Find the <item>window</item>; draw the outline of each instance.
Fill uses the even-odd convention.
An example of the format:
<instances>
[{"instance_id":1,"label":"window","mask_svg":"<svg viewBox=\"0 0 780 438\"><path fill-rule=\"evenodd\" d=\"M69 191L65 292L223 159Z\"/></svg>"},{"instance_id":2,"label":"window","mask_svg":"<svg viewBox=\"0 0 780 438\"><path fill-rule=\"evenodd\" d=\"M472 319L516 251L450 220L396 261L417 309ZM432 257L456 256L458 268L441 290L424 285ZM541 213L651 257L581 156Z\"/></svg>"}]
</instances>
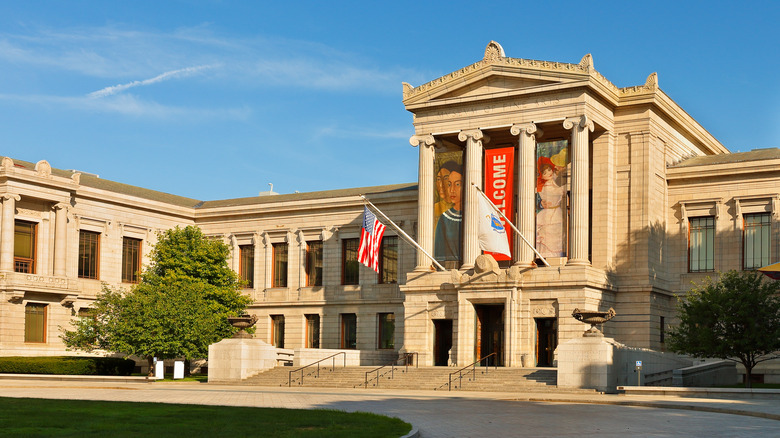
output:
<instances>
[{"instance_id":1,"label":"window","mask_svg":"<svg viewBox=\"0 0 780 438\"><path fill-rule=\"evenodd\" d=\"M355 285L359 284L359 266L358 257L359 239L356 238L352 239L343 239L342 244L342 284L347 285Z\"/></svg>"},{"instance_id":2,"label":"window","mask_svg":"<svg viewBox=\"0 0 780 438\"><path fill-rule=\"evenodd\" d=\"M747 270L760 268L769 264L770 254L770 237L771 217L769 213L759 213L757 214L745 214L743 218L744 223L743 240L743 269Z\"/></svg>"},{"instance_id":3,"label":"window","mask_svg":"<svg viewBox=\"0 0 780 438\"><path fill-rule=\"evenodd\" d=\"M122 281L130 283L138 283L141 266L141 240L139 239L124 237L123 240L122 263Z\"/></svg>"},{"instance_id":4,"label":"window","mask_svg":"<svg viewBox=\"0 0 780 438\"><path fill-rule=\"evenodd\" d=\"M398 279L398 236L386 236L388 237L383 237L381 247L380 245L379 264L380 269L379 280L380 283L397 283Z\"/></svg>"},{"instance_id":5,"label":"window","mask_svg":"<svg viewBox=\"0 0 780 438\"><path fill-rule=\"evenodd\" d=\"M340 314L341 324L341 349L356 349L357 339L357 321L356 314L350 313L348 314Z\"/></svg>"},{"instance_id":6,"label":"window","mask_svg":"<svg viewBox=\"0 0 780 438\"><path fill-rule=\"evenodd\" d=\"M35 223L17 220L15 223L14 246L14 271L24 273L36 273L36 232L37 224Z\"/></svg>"},{"instance_id":7,"label":"window","mask_svg":"<svg viewBox=\"0 0 780 438\"><path fill-rule=\"evenodd\" d=\"M273 287L287 287L288 271L288 243L273 243Z\"/></svg>"},{"instance_id":8,"label":"window","mask_svg":"<svg viewBox=\"0 0 780 438\"><path fill-rule=\"evenodd\" d=\"M313 241L311 242L307 242L306 251L306 286L322 286L323 260L323 241Z\"/></svg>"},{"instance_id":9,"label":"window","mask_svg":"<svg viewBox=\"0 0 780 438\"><path fill-rule=\"evenodd\" d=\"M714 270L714 241L715 221L713 216L708 217L689 218L689 272L705 272Z\"/></svg>"},{"instance_id":10,"label":"window","mask_svg":"<svg viewBox=\"0 0 780 438\"><path fill-rule=\"evenodd\" d=\"M36 343L46 343L46 327L47 305L36 303L27 303L25 307L25 342Z\"/></svg>"},{"instance_id":11,"label":"window","mask_svg":"<svg viewBox=\"0 0 780 438\"><path fill-rule=\"evenodd\" d=\"M79 233L78 278L94 279L98 279L99 240L100 233L82 230Z\"/></svg>"},{"instance_id":12,"label":"window","mask_svg":"<svg viewBox=\"0 0 780 438\"><path fill-rule=\"evenodd\" d=\"M284 335L285 319L284 315L271 315L272 323L272 343L275 347L280 348L284 348Z\"/></svg>"},{"instance_id":13,"label":"window","mask_svg":"<svg viewBox=\"0 0 780 438\"><path fill-rule=\"evenodd\" d=\"M660 343L665 343L665 318L664 316L660 316Z\"/></svg>"},{"instance_id":14,"label":"window","mask_svg":"<svg viewBox=\"0 0 780 438\"><path fill-rule=\"evenodd\" d=\"M305 314L306 322L306 348L320 348L320 314Z\"/></svg>"},{"instance_id":15,"label":"window","mask_svg":"<svg viewBox=\"0 0 780 438\"><path fill-rule=\"evenodd\" d=\"M378 313L378 349L394 349L394 340L395 318L393 313Z\"/></svg>"},{"instance_id":16,"label":"window","mask_svg":"<svg viewBox=\"0 0 780 438\"><path fill-rule=\"evenodd\" d=\"M254 272L254 245L241 245L239 248L240 257L239 270L239 278L244 283L246 288L253 288Z\"/></svg>"}]
</instances>

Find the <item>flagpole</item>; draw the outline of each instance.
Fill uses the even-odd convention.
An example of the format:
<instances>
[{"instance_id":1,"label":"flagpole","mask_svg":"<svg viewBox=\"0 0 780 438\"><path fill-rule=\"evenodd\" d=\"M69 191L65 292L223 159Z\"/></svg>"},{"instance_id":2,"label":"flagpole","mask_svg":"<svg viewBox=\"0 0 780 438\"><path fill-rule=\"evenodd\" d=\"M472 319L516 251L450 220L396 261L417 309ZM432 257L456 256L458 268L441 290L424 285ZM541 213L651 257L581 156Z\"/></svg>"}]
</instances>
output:
<instances>
[{"instance_id":1,"label":"flagpole","mask_svg":"<svg viewBox=\"0 0 780 438\"><path fill-rule=\"evenodd\" d=\"M474 186L481 195L486 199L496 212L498 212L501 216L511 227L533 251L542 261L547 267L550 267L549 263L546 260L536 249L523 235L505 215L495 205L486 195L482 190L482 189L472 182L472 186Z\"/></svg>"},{"instance_id":2,"label":"flagpole","mask_svg":"<svg viewBox=\"0 0 780 438\"><path fill-rule=\"evenodd\" d=\"M403 235L408 242L412 244L425 255L430 259L431 259L436 266L443 271L447 270L437 261L424 249L405 232L388 217L377 207L367 199L364 195L360 194L359 196L372 207L378 213L394 227L399 233Z\"/></svg>"}]
</instances>

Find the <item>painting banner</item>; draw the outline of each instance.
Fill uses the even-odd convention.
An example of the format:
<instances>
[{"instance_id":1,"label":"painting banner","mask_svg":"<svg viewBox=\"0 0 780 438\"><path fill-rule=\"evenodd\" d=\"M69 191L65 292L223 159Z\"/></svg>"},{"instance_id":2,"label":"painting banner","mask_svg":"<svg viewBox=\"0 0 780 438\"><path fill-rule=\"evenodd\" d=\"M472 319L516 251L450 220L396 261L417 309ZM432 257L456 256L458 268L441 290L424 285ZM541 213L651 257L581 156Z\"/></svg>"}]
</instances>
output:
<instances>
[{"instance_id":1,"label":"painting banner","mask_svg":"<svg viewBox=\"0 0 780 438\"><path fill-rule=\"evenodd\" d=\"M492 203L496 205L506 217L511 219L514 214L514 206L513 202L514 196L514 147L497 148L485 150L485 193ZM511 260L511 256L497 253L485 252L492 255L498 261ZM507 233L509 248L512 248L513 237L513 233ZM508 230L510 228L502 218L503 227Z\"/></svg>"}]
</instances>

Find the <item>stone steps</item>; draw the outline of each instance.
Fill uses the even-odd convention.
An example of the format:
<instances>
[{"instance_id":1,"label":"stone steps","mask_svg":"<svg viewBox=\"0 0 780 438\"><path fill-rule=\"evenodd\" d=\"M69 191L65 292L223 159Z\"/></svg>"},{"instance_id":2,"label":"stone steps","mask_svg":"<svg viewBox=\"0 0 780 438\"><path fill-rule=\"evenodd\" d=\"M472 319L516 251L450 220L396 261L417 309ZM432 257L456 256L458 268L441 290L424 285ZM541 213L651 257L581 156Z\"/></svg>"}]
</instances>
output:
<instances>
[{"instance_id":1,"label":"stone steps","mask_svg":"<svg viewBox=\"0 0 780 438\"><path fill-rule=\"evenodd\" d=\"M464 371L460 380L456 374L452 378L451 389L474 391L507 391L544 392L556 389L557 370L549 368L506 368L490 369L478 368L474 374ZM410 368L397 367L392 374L389 368L383 368L377 381L376 372L371 373L367 388L396 389L448 390L449 375L455 369L442 367L430 367ZM305 371L302 385L300 372L295 372L291 382L292 386L319 387L334 387L351 388L366 387L366 372L375 370L377 367L338 367L333 369L322 367L318 378L315 369ZM247 379L242 383L247 385L270 386L288 386L289 372L294 370L289 367L278 367Z\"/></svg>"}]
</instances>

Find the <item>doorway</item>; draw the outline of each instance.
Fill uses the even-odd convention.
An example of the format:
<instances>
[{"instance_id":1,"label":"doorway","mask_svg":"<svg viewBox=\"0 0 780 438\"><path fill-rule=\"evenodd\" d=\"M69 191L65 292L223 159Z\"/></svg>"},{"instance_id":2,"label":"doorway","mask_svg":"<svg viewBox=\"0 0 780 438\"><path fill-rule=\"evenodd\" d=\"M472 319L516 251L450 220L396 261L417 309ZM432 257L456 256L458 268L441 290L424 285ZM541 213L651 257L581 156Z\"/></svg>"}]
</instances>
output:
<instances>
[{"instance_id":1,"label":"doorway","mask_svg":"<svg viewBox=\"0 0 780 438\"><path fill-rule=\"evenodd\" d=\"M503 366L504 322L504 304L496 305L475 305L476 319L475 348L475 360L489 355L492 353L497 353L481 364L489 366Z\"/></svg>"},{"instance_id":2,"label":"doorway","mask_svg":"<svg viewBox=\"0 0 780 438\"><path fill-rule=\"evenodd\" d=\"M434 347L433 351L434 359L434 366L448 366L449 364L450 351L452 347L452 341L453 321L450 319L441 319L437 320L433 320L434 328Z\"/></svg>"},{"instance_id":3,"label":"doorway","mask_svg":"<svg viewBox=\"0 0 780 438\"><path fill-rule=\"evenodd\" d=\"M536 318L537 343L536 354L537 362L536 367L552 367L554 362L554 352L557 347L557 318Z\"/></svg>"}]
</instances>

